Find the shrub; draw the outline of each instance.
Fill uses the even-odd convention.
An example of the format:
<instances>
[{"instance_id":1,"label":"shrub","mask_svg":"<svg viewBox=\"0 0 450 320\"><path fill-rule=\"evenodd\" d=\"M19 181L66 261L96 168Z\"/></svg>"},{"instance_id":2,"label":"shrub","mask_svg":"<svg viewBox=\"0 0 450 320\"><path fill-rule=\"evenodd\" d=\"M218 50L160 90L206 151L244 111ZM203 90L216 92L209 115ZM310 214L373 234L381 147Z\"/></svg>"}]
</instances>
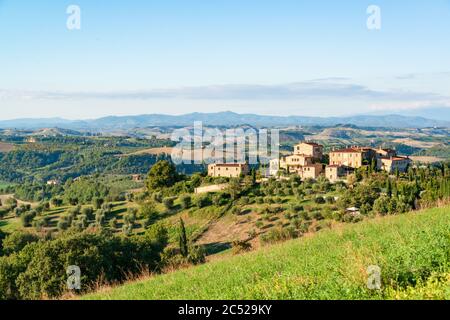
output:
<instances>
[{"instance_id":1,"label":"shrub","mask_svg":"<svg viewBox=\"0 0 450 320\"><path fill-rule=\"evenodd\" d=\"M183 195L180 197L181 207L184 209L189 209L191 205L192 201L192 199L190 195Z\"/></svg>"},{"instance_id":2,"label":"shrub","mask_svg":"<svg viewBox=\"0 0 450 320\"><path fill-rule=\"evenodd\" d=\"M110 203L104 203L101 207L101 209L105 215L107 215L111 213L113 208L113 205Z\"/></svg>"},{"instance_id":3,"label":"shrub","mask_svg":"<svg viewBox=\"0 0 450 320\"><path fill-rule=\"evenodd\" d=\"M211 198L209 194L205 194L197 197L195 201L195 205L199 208L203 208L208 206L211 205Z\"/></svg>"},{"instance_id":4,"label":"shrub","mask_svg":"<svg viewBox=\"0 0 450 320\"><path fill-rule=\"evenodd\" d=\"M92 220L94 219L93 212L94 214L94 209L91 207L85 207L81 210L81 214L85 216L86 216L87 220Z\"/></svg>"},{"instance_id":5,"label":"shrub","mask_svg":"<svg viewBox=\"0 0 450 320\"><path fill-rule=\"evenodd\" d=\"M162 203L163 199L163 196L161 191L157 191L159 192L154 192L152 195L152 200L153 200L158 203Z\"/></svg>"},{"instance_id":6,"label":"shrub","mask_svg":"<svg viewBox=\"0 0 450 320\"><path fill-rule=\"evenodd\" d=\"M106 220L106 216L104 211L102 210L97 210L95 218L97 226L101 227L102 226L105 224Z\"/></svg>"},{"instance_id":7,"label":"shrub","mask_svg":"<svg viewBox=\"0 0 450 320\"><path fill-rule=\"evenodd\" d=\"M256 221L255 226L259 229L263 228L264 224L261 220L257 220L259 221Z\"/></svg>"},{"instance_id":8,"label":"shrub","mask_svg":"<svg viewBox=\"0 0 450 320\"><path fill-rule=\"evenodd\" d=\"M324 198L324 197L321 196L317 196L314 200L315 203L318 204L324 204L326 202Z\"/></svg>"},{"instance_id":9,"label":"shrub","mask_svg":"<svg viewBox=\"0 0 450 320\"><path fill-rule=\"evenodd\" d=\"M70 209L68 213L68 214L71 218L71 220L75 219L81 212L81 205L80 207L79 205L75 207Z\"/></svg>"},{"instance_id":10,"label":"shrub","mask_svg":"<svg viewBox=\"0 0 450 320\"><path fill-rule=\"evenodd\" d=\"M164 198L163 203L164 205L167 210L171 210L174 206L174 198L170 197L166 198Z\"/></svg>"},{"instance_id":11,"label":"shrub","mask_svg":"<svg viewBox=\"0 0 450 320\"><path fill-rule=\"evenodd\" d=\"M336 203L335 202L335 198L331 196L327 196L326 198L326 202L330 204Z\"/></svg>"},{"instance_id":12,"label":"shrub","mask_svg":"<svg viewBox=\"0 0 450 320\"><path fill-rule=\"evenodd\" d=\"M223 206L228 204L230 197L231 196L227 193L216 193L218 194L214 194L212 198L212 203L217 206Z\"/></svg>"},{"instance_id":13,"label":"shrub","mask_svg":"<svg viewBox=\"0 0 450 320\"><path fill-rule=\"evenodd\" d=\"M112 229L116 229L118 227L118 223L117 218L113 217L115 218L113 218L109 221L109 225Z\"/></svg>"},{"instance_id":14,"label":"shrub","mask_svg":"<svg viewBox=\"0 0 450 320\"><path fill-rule=\"evenodd\" d=\"M33 220L36 216L37 215L36 211L28 211L30 212L26 212L21 215L21 220L23 227L31 227L32 225Z\"/></svg>"},{"instance_id":15,"label":"shrub","mask_svg":"<svg viewBox=\"0 0 450 320\"><path fill-rule=\"evenodd\" d=\"M244 196L242 197L241 197L239 201L241 205L247 205L251 202L250 201L249 197Z\"/></svg>"},{"instance_id":16,"label":"shrub","mask_svg":"<svg viewBox=\"0 0 450 320\"><path fill-rule=\"evenodd\" d=\"M241 208L237 206L233 206L231 209L231 213L234 215L240 215L242 213L242 209Z\"/></svg>"},{"instance_id":17,"label":"shrub","mask_svg":"<svg viewBox=\"0 0 450 320\"><path fill-rule=\"evenodd\" d=\"M136 214L137 210L133 208L129 208L127 214L124 215L124 220L125 224L134 225L134 224L136 221Z\"/></svg>"},{"instance_id":18,"label":"shrub","mask_svg":"<svg viewBox=\"0 0 450 320\"><path fill-rule=\"evenodd\" d=\"M61 216L59 221L58 222L57 226L58 230L62 231L66 230L70 227L71 223L71 220L66 216Z\"/></svg>"},{"instance_id":19,"label":"shrub","mask_svg":"<svg viewBox=\"0 0 450 320\"><path fill-rule=\"evenodd\" d=\"M8 211L6 209L0 208L0 219L2 219L7 215Z\"/></svg>"},{"instance_id":20,"label":"shrub","mask_svg":"<svg viewBox=\"0 0 450 320\"><path fill-rule=\"evenodd\" d=\"M156 209L155 203L152 201L147 201L142 204L138 212L139 218L144 219L150 220L155 218L156 217L158 213Z\"/></svg>"},{"instance_id":21,"label":"shrub","mask_svg":"<svg viewBox=\"0 0 450 320\"><path fill-rule=\"evenodd\" d=\"M122 227L122 232L127 236L131 236L133 232L134 225L133 224L125 223Z\"/></svg>"},{"instance_id":22,"label":"shrub","mask_svg":"<svg viewBox=\"0 0 450 320\"><path fill-rule=\"evenodd\" d=\"M269 196L265 198L264 201L265 203L269 204L273 204L274 202L273 198Z\"/></svg>"},{"instance_id":23,"label":"shrub","mask_svg":"<svg viewBox=\"0 0 450 320\"><path fill-rule=\"evenodd\" d=\"M35 229L39 231L43 229L41 228L47 227L49 226L50 218L48 217L43 217L36 220L34 220L32 224Z\"/></svg>"},{"instance_id":24,"label":"shrub","mask_svg":"<svg viewBox=\"0 0 450 320\"><path fill-rule=\"evenodd\" d=\"M232 242L232 251L234 255L250 251L252 248L252 244L247 241L240 240L236 240Z\"/></svg>"},{"instance_id":25,"label":"shrub","mask_svg":"<svg viewBox=\"0 0 450 320\"><path fill-rule=\"evenodd\" d=\"M297 238L298 236L298 232L293 227L289 226L290 227L282 228L278 228L271 230L266 234L261 237L261 241L264 243L273 243L281 241L289 240L290 239Z\"/></svg>"},{"instance_id":26,"label":"shrub","mask_svg":"<svg viewBox=\"0 0 450 320\"><path fill-rule=\"evenodd\" d=\"M56 198L52 198L51 200L51 204L55 207L59 207L62 206L63 202L64 201L60 198L54 197Z\"/></svg>"},{"instance_id":27,"label":"shrub","mask_svg":"<svg viewBox=\"0 0 450 320\"><path fill-rule=\"evenodd\" d=\"M309 217L310 219L323 220L324 218L321 212L319 211L313 211L309 213Z\"/></svg>"},{"instance_id":28,"label":"shrub","mask_svg":"<svg viewBox=\"0 0 450 320\"><path fill-rule=\"evenodd\" d=\"M257 235L257 234L256 230L252 229L253 230L248 231L248 233L247 233L249 238L252 239L254 239Z\"/></svg>"},{"instance_id":29,"label":"shrub","mask_svg":"<svg viewBox=\"0 0 450 320\"><path fill-rule=\"evenodd\" d=\"M190 246L189 249L189 253L187 258L189 262L195 265L205 263L206 259L206 254L202 246Z\"/></svg>"},{"instance_id":30,"label":"shrub","mask_svg":"<svg viewBox=\"0 0 450 320\"><path fill-rule=\"evenodd\" d=\"M274 203L281 204L283 203L283 199L280 197L275 197L274 199Z\"/></svg>"}]
</instances>

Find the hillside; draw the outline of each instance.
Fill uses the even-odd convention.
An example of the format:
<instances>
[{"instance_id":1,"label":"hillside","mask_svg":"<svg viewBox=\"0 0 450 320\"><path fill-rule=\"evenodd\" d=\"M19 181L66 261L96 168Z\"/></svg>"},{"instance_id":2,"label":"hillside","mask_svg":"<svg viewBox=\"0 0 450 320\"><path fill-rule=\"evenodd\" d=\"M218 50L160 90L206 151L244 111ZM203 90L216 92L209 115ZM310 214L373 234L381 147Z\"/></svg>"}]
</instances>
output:
<instances>
[{"instance_id":1,"label":"hillside","mask_svg":"<svg viewBox=\"0 0 450 320\"><path fill-rule=\"evenodd\" d=\"M264 248L248 254L228 258L224 257L210 263L110 289L104 289L96 293L82 297L84 299L291 299L400 299L408 298L419 299L449 299L450 269L449 263L450 251L450 206L406 214L368 220L359 224L334 227L332 230L324 230L313 236ZM371 265L378 265L381 269L382 291L367 289L367 268Z\"/></svg>"}]
</instances>

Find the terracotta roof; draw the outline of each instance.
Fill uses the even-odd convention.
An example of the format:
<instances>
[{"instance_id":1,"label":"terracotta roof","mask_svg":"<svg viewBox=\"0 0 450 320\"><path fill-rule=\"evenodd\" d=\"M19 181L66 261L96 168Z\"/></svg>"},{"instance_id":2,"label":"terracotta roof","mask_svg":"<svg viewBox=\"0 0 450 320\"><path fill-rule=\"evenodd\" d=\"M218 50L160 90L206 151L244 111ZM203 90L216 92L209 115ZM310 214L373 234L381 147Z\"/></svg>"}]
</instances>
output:
<instances>
[{"instance_id":1,"label":"terracotta roof","mask_svg":"<svg viewBox=\"0 0 450 320\"><path fill-rule=\"evenodd\" d=\"M390 157L392 158L386 157L381 159L388 160L397 161L410 160L410 159L406 157L401 157L398 156L394 157Z\"/></svg>"},{"instance_id":2,"label":"terracotta roof","mask_svg":"<svg viewBox=\"0 0 450 320\"><path fill-rule=\"evenodd\" d=\"M306 141L301 143L306 144L313 146L322 146L317 143L311 142L309 142Z\"/></svg>"},{"instance_id":3,"label":"terracotta roof","mask_svg":"<svg viewBox=\"0 0 450 320\"><path fill-rule=\"evenodd\" d=\"M348 148L340 149L332 151L330 152L333 153L358 153L366 151L374 150L373 148L369 147L350 147Z\"/></svg>"},{"instance_id":4,"label":"terracotta roof","mask_svg":"<svg viewBox=\"0 0 450 320\"><path fill-rule=\"evenodd\" d=\"M358 148L344 148L346 149L342 149L331 151L331 153L357 153L362 152L362 149Z\"/></svg>"}]
</instances>

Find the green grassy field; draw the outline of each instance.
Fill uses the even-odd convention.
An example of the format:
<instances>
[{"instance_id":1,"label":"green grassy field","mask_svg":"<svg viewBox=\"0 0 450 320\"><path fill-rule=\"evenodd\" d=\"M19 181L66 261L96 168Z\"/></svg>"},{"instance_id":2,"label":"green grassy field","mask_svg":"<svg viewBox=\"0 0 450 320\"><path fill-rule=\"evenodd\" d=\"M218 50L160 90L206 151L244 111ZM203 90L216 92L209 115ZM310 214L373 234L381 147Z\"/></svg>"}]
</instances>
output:
<instances>
[{"instance_id":1,"label":"green grassy field","mask_svg":"<svg viewBox=\"0 0 450 320\"><path fill-rule=\"evenodd\" d=\"M283 299L450 299L450 206L408 214L375 219L352 225L339 226L331 230L324 230L313 236L267 247L245 255L224 258L210 263L110 289L104 289L96 293L82 297L86 299ZM367 269L371 264L381 267L382 290L367 289Z\"/></svg>"}]
</instances>

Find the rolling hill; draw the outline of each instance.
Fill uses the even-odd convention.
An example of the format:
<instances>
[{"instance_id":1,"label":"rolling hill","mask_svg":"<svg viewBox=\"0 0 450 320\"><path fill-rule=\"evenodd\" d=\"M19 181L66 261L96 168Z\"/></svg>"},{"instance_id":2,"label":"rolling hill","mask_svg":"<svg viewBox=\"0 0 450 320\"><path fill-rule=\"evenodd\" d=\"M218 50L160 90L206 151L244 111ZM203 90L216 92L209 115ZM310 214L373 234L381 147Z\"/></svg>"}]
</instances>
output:
<instances>
[{"instance_id":1,"label":"rolling hill","mask_svg":"<svg viewBox=\"0 0 450 320\"><path fill-rule=\"evenodd\" d=\"M450 206L402 215L373 219L354 225L338 226L331 230L325 230L313 236L263 248L254 252L238 256L222 258L207 264L158 276L112 288L106 288L92 294L82 297L82 299L112 299L116 300L137 299L264 299L450 299L450 269L449 263L450 251ZM382 290L372 290L367 287L368 276L367 270L372 264L381 267Z\"/></svg>"},{"instance_id":2,"label":"rolling hill","mask_svg":"<svg viewBox=\"0 0 450 320\"><path fill-rule=\"evenodd\" d=\"M450 127L450 122L442 120L432 120L422 117L414 116L392 115L362 115L346 117L328 117L324 118L318 117L290 116L273 116L250 114L239 114L232 112L220 112L216 113L194 113L183 115L164 115L158 114L127 116L112 116L91 120L66 120L57 118L45 119L23 119L0 121L0 128L33 129L56 127L65 129L78 130L101 130L105 131L122 129L122 130L155 126L192 126L195 121L201 121L204 125L215 126L227 126L248 125L261 127L310 125L331 126L342 124L349 124L359 126L384 127L405 128L444 127Z\"/></svg>"}]
</instances>

